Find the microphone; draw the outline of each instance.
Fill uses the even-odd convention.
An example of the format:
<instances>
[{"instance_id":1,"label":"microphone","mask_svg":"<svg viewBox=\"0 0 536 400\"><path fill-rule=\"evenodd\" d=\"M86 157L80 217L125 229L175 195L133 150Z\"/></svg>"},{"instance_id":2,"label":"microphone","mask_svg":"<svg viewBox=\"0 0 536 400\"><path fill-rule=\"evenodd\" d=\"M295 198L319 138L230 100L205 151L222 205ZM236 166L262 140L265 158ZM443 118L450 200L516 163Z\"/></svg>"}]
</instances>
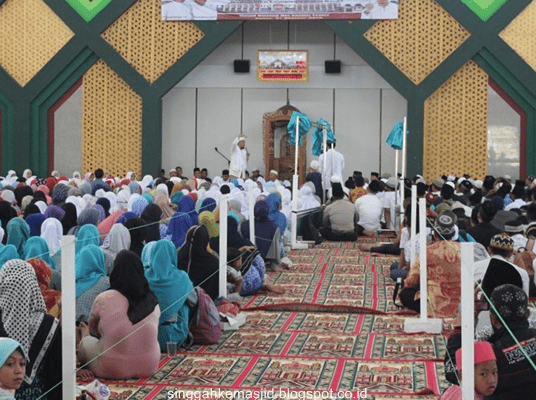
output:
<instances>
[{"instance_id":1,"label":"microphone","mask_svg":"<svg viewBox=\"0 0 536 400\"><path fill-rule=\"evenodd\" d=\"M217 147L213 148L216 150L214 151L218 151L218 148Z\"/></svg>"}]
</instances>

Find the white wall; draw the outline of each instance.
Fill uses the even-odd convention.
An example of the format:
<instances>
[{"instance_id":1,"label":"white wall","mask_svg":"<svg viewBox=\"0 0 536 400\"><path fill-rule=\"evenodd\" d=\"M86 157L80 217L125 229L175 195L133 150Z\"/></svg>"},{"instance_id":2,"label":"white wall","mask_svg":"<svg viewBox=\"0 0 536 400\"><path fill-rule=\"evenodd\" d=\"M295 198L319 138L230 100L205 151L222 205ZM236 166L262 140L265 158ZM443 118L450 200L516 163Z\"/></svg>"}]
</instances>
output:
<instances>
[{"instance_id":1,"label":"white wall","mask_svg":"<svg viewBox=\"0 0 536 400\"><path fill-rule=\"evenodd\" d=\"M247 148L250 153L249 169L263 166L262 117L264 113L274 111L287 103L287 92L291 104L315 121L322 117L332 123L337 140L337 148L345 157L344 181L355 170L360 170L367 176L371 170L394 173L394 151L385 144L385 140L397 120L401 120L406 114L407 102L351 49L342 42L322 21L258 21L251 21L243 25L244 44L241 43L242 28L235 32L163 98L163 142L162 165L167 170L180 164L187 176L191 176L197 154L197 166L209 168L209 176L219 175L228 163L213 150L215 146L229 158L230 142L241 131L248 136ZM257 50L288 49L309 50L309 82L258 82L256 74ZM233 73L233 60L241 58L242 50L245 58L250 60L251 69L249 74ZM342 61L342 74L325 74L323 61L335 58ZM307 149L307 165L312 159L310 134ZM184 136L177 137L177 127L184 124ZM195 155L195 140L198 150Z\"/></svg>"},{"instance_id":2,"label":"white wall","mask_svg":"<svg viewBox=\"0 0 536 400\"><path fill-rule=\"evenodd\" d=\"M71 177L73 172L77 171L81 172L83 177L84 171L81 171L81 141L82 119L82 85L56 111L54 115L54 169L59 171L63 175Z\"/></svg>"}]
</instances>

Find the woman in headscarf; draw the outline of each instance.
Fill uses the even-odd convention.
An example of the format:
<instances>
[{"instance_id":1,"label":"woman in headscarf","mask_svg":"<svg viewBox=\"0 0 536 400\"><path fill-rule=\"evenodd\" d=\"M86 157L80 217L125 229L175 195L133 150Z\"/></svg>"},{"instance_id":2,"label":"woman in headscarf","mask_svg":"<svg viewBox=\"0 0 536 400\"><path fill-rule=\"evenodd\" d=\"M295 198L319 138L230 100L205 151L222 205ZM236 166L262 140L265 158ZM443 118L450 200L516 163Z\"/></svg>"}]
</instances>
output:
<instances>
[{"instance_id":1,"label":"woman in headscarf","mask_svg":"<svg viewBox=\"0 0 536 400\"><path fill-rule=\"evenodd\" d=\"M176 205L177 206L178 206L180 201L184 195L185 194L181 192L183 191L178 191L174 193L171 198L171 203Z\"/></svg>"},{"instance_id":2,"label":"woman in headscarf","mask_svg":"<svg viewBox=\"0 0 536 400\"><path fill-rule=\"evenodd\" d=\"M240 271L243 277L243 281L240 295L245 296L255 294L261 289L277 293L284 293L283 289L264 282L265 267L265 263L258 249L247 239L249 235L242 237L238 231L238 225L236 221L231 215L227 217L228 225L227 238L228 246L239 250L242 254L242 266ZM219 253L219 237L210 240L211 247Z\"/></svg>"},{"instance_id":3,"label":"woman in headscarf","mask_svg":"<svg viewBox=\"0 0 536 400\"><path fill-rule=\"evenodd\" d=\"M41 232L41 227L43 223L47 218L43 214L39 213L35 213L37 214L31 214L24 218L25 220L28 224L30 228L30 236L40 236Z\"/></svg>"},{"instance_id":4,"label":"woman in headscarf","mask_svg":"<svg viewBox=\"0 0 536 400\"><path fill-rule=\"evenodd\" d=\"M19 257L18 253L14 245L6 245L1 247L0 250L0 266L1 266L9 260L18 259Z\"/></svg>"},{"instance_id":5,"label":"woman in headscarf","mask_svg":"<svg viewBox=\"0 0 536 400\"><path fill-rule=\"evenodd\" d=\"M161 209L163 214L162 218L167 219L173 216L174 212L173 208L170 206L169 199L167 196L163 195L156 195L154 199L154 203L158 205Z\"/></svg>"},{"instance_id":6,"label":"woman in headscarf","mask_svg":"<svg viewBox=\"0 0 536 400\"><path fill-rule=\"evenodd\" d=\"M71 228L68 234L76 236L81 227L87 224L91 224L97 226L99 222L100 216L100 212L96 209L90 208L82 211L78 217L77 222L79 224Z\"/></svg>"},{"instance_id":7,"label":"woman in headscarf","mask_svg":"<svg viewBox=\"0 0 536 400\"><path fill-rule=\"evenodd\" d=\"M0 218L1 226L6 229L9 222L9 221L17 216L17 213L15 209L6 201L0 201ZM2 243L5 244L7 240L7 236L4 236Z\"/></svg>"},{"instance_id":8,"label":"woman in headscarf","mask_svg":"<svg viewBox=\"0 0 536 400\"><path fill-rule=\"evenodd\" d=\"M211 239L215 237L219 237L219 227L215 220L215 217L213 213L208 211L203 211L199 216L199 224L206 227L206 228L208 232L210 240Z\"/></svg>"},{"instance_id":9,"label":"woman in headscarf","mask_svg":"<svg viewBox=\"0 0 536 400\"><path fill-rule=\"evenodd\" d=\"M39 398L47 392L46 398L50 400L62 400L62 385L52 388L62 381L62 361L61 328L58 320L47 314L47 309L40 290L33 267L29 264L18 258L5 263L0 270L0 313L1 317L0 336L9 337L21 343L29 356L26 365L26 373L21 387L17 392L17 399L26 400L34 400Z\"/></svg>"},{"instance_id":10,"label":"woman in headscarf","mask_svg":"<svg viewBox=\"0 0 536 400\"><path fill-rule=\"evenodd\" d=\"M120 224L114 224L111 229L109 234L106 237L101 247L105 255L105 260L106 272L109 277L113 269L114 262L117 255L120 251L129 249L131 242L131 238L130 234L128 230L124 225Z\"/></svg>"},{"instance_id":11,"label":"woman in headscarf","mask_svg":"<svg viewBox=\"0 0 536 400\"><path fill-rule=\"evenodd\" d=\"M219 296L219 279L218 275L219 267L219 263L218 258L207 250L207 246L209 242L209 238L207 230L204 226L193 226L186 236L186 242L179 251L178 256L178 268L186 272L194 286L201 286L210 297L214 300Z\"/></svg>"},{"instance_id":12,"label":"woman in headscarf","mask_svg":"<svg viewBox=\"0 0 536 400\"><path fill-rule=\"evenodd\" d=\"M113 226L124 213L123 210L119 210L109 215L108 217L98 224L97 228L98 228L101 238L106 237L109 233L111 229Z\"/></svg>"},{"instance_id":13,"label":"woman in headscarf","mask_svg":"<svg viewBox=\"0 0 536 400\"><path fill-rule=\"evenodd\" d=\"M47 219L48 218L52 217L57 219L61 222L65 215L65 212L60 206L56 205L49 205L45 211L44 215Z\"/></svg>"},{"instance_id":14,"label":"woman in headscarf","mask_svg":"<svg viewBox=\"0 0 536 400\"><path fill-rule=\"evenodd\" d=\"M160 317L160 322L158 335L158 339L162 353L166 351L166 341L172 341L177 342L179 346L183 343L188 334L189 328L189 308L186 302L188 295L193 288L193 285L188 275L185 271L179 270L177 266L177 255L175 247L171 241L167 240L159 240L153 244L150 253L150 261L149 268L145 270L145 275L149 283L149 287L156 294L160 306L163 311Z\"/></svg>"},{"instance_id":15,"label":"woman in headscarf","mask_svg":"<svg viewBox=\"0 0 536 400\"><path fill-rule=\"evenodd\" d=\"M97 203L96 204L101 206L104 210L105 216L106 219L110 214L110 209L111 205L109 200L105 197L100 197L97 201Z\"/></svg>"},{"instance_id":16,"label":"woman in headscarf","mask_svg":"<svg viewBox=\"0 0 536 400\"><path fill-rule=\"evenodd\" d=\"M50 250L48 244L42 237L36 236L28 239L24 247L24 259L27 260L33 258L38 258L46 262L49 267L54 270L56 269L55 262L50 255Z\"/></svg>"},{"instance_id":17,"label":"woman in headscarf","mask_svg":"<svg viewBox=\"0 0 536 400\"><path fill-rule=\"evenodd\" d=\"M57 318L60 312L61 292L56 290L50 289L50 284L52 277L53 271L49 265L46 262L39 258L32 258L25 261L31 265L34 269L40 290L46 305L47 311L49 314Z\"/></svg>"},{"instance_id":18,"label":"woman in headscarf","mask_svg":"<svg viewBox=\"0 0 536 400\"><path fill-rule=\"evenodd\" d=\"M192 222L192 225L197 225L198 223L198 214L195 210L195 202L193 198L189 196L183 196L179 201L178 207L178 211L184 213L188 214L188 215Z\"/></svg>"},{"instance_id":19,"label":"woman in headscarf","mask_svg":"<svg viewBox=\"0 0 536 400\"><path fill-rule=\"evenodd\" d=\"M106 214L104 209L102 206L98 204L93 204L95 205L91 206L91 209L97 210L99 214L98 220L96 226L106 218Z\"/></svg>"},{"instance_id":20,"label":"woman in headscarf","mask_svg":"<svg viewBox=\"0 0 536 400\"><path fill-rule=\"evenodd\" d=\"M77 225L77 209L75 204L71 203L64 203L61 207L66 212L61 222L63 228L63 232L66 236L70 229Z\"/></svg>"},{"instance_id":21,"label":"woman in headscarf","mask_svg":"<svg viewBox=\"0 0 536 400\"><path fill-rule=\"evenodd\" d=\"M140 218L131 218L125 223L125 227L129 230L131 238L131 244L129 250L141 257L141 253L145 243L147 232L145 225L145 221Z\"/></svg>"},{"instance_id":22,"label":"woman in headscarf","mask_svg":"<svg viewBox=\"0 0 536 400\"><path fill-rule=\"evenodd\" d=\"M162 217L162 211L158 205L154 204L149 204L144 210L141 215L141 218L145 221L146 225L146 235L145 242L157 241L161 239L160 226L160 221Z\"/></svg>"},{"instance_id":23,"label":"woman in headscarf","mask_svg":"<svg viewBox=\"0 0 536 400\"><path fill-rule=\"evenodd\" d=\"M99 232L96 226L91 224L87 224L82 226L76 235L75 252L77 256L83 248L88 245L93 245L100 246L100 239Z\"/></svg>"},{"instance_id":24,"label":"woman in headscarf","mask_svg":"<svg viewBox=\"0 0 536 400\"><path fill-rule=\"evenodd\" d=\"M144 197L140 196L132 203L132 212L136 214L139 218L140 217L144 210L149 204L147 200Z\"/></svg>"},{"instance_id":25,"label":"woman in headscarf","mask_svg":"<svg viewBox=\"0 0 536 400\"><path fill-rule=\"evenodd\" d=\"M96 297L101 293L107 290L110 286L110 281L106 273L104 261L104 255L101 249L93 243L85 246L76 256L75 267L76 291L76 320L87 322L89 317L91 308Z\"/></svg>"},{"instance_id":26,"label":"woman in headscarf","mask_svg":"<svg viewBox=\"0 0 536 400\"><path fill-rule=\"evenodd\" d=\"M41 212L39 208L33 203L31 203L26 206L26 207L23 214L23 218L26 220L28 216L32 215L33 214L41 214Z\"/></svg>"},{"instance_id":27,"label":"woman in headscarf","mask_svg":"<svg viewBox=\"0 0 536 400\"><path fill-rule=\"evenodd\" d=\"M185 213L178 211L171 219L168 228L166 232L166 237L171 237L171 240L177 249L184 244L187 232L194 225L189 215Z\"/></svg>"},{"instance_id":28,"label":"woman in headscarf","mask_svg":"<svg viewBox=\"0 0 536 400\"><path fill-rule=\"evenodd\" d=\"M255 224L255 234L257 246L264 260L269 260L279 264L280 260L279 241L281 236L277 225L268 218L269 212L269 206L267 202L261 200L256 203L254 208ZM249 224L242 224L241 231L243 237L249 237Z\"/></svg>"},{"instance_id":29,"label":"woman in headscarf","mask_svg":"<svg viewBox=\"0 0 536 400\"><path fill-rule=\"evenodd\" d=\"M241 212L241 205L239 200L235 199L231 199L228 201L229 207L229 213L233 214L238 218L238 222L239 226L246 220L244 216Z\"/></svg>"},{"instance_id":30,"label":"woman in headscarf","mask_svg":"<svg viewBox=\"0 0 536 400\"><path fill-rule=\"evenodd\" d=\"M268 218L277 225L280 231L281 235L283 235L286 229L287 225L287 218L283 213L279 211L281 202L279 197L276 193L272 193L267 196L266 201L269 206L269 213Z\"/></svg>"},{"instance_id":31,"label":"woman in headscarf","mask_svg":"<svg viewBox=\"0 0 536 400\"><path fill-rule=\"evenodd\" d=\"M30 228L28 224L21 218L12 218L7 225L6 234L7 232L7 244L13 244L17 250L18 254L22 258L24 254L24 245L27 240L30 236Z\"/></svg>"},{"instance_id":32,"label":"woman in headscarf","mask_svg":"<svg viewBox=\"0 0 536 400\"><path fill-rule=\"evenodd\" d=\"M97 377L112 379L130 379L150 376L157 370L160 357L160 347L158 343L158 330L160 310L156 296L150 289L144 274L142 263L138 256L127 250L123 250L116 257L112 274L110 278L110 289L102 293L96 298L91 311L89 322L89 331L93 336L87 336L82 339L79 348L79 356L82 363L88 362L107 350L103 355L90 363L89 368Z\"/></svg>"}]
</instances>

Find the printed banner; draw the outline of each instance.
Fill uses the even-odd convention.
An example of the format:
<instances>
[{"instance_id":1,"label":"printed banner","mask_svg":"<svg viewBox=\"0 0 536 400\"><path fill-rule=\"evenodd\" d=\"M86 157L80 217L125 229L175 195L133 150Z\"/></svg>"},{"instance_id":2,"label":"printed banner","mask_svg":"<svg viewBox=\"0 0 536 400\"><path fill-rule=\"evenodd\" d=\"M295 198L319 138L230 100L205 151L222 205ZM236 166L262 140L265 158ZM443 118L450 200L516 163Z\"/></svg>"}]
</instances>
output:
<instances>
[{"instance_id":1,"label":"printed banner","mask_svg":"<svg viewBox=\"0 0 536 400\"><path fill-rule=\"evenodd\" d=\"M268 0L162 0L162 19L167 20L252 20L293 19L298 20L305 19L398 19L398 0Z\"/></svg>"},{"instance_id":2,"label":"printed banner","mask_svg":"<svg viewBox=\"0 0 536 400\"><path fill-rule=\"evenodd\" d=\"M258 81L283 81L308 82L308 51L304 50L258 50L257 65L257 77Z\"/></svg>"}]
</instances>

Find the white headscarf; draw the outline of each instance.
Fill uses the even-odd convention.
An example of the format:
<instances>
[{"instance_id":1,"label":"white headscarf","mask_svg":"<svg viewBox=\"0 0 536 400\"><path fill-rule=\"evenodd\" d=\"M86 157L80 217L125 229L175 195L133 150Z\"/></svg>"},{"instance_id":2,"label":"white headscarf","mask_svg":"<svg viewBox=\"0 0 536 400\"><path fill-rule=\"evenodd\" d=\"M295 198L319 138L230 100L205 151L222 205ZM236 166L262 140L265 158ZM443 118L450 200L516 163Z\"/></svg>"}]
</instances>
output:
<instances>
[{"instance_id":1,"label":"white headscarf","mask_svg":"<svg viewBox=\"0 0 536 400\"><path fill-rule=\"evenodd\" d=\"M47 243L49 247L50 251L50 255L53 256L61 250L61 240L63 233L63 228L61 223L58 219L54 218L46 218L41 227L41 236Z\"/></svg>"},{"instance_id":2,"label":"white headscarf","mask_svg":"<svg viewBox=\"0 0 536 400\"><path fill-rule=\"evenodd\" d=\"M306 210L319 207L320 203L314 198L314 191L309 184L304 184L300 190L300 200L298 206L298 211Z\"/></svg>"},{"instance_id":3,"label":"white headscarf","mask_svg":"<svg viewBox=\"0 0 536 400\"><path fill-rule=\"evenodd\" d=\"M167 185L163 183L160 183L156 188L156 190L155 195L160 193L164 194L169 197L169 191Z\"/></svg>"},{"instance_id":4,"label":"white headscarf","mask_svg":"<svg viewBox=\"0 0 536 400\"><path fill-rule=\"evenodd\" d=\"M80 198L75 196L68 196L65 202L74 204L76 208L77 217L79 216L83 208L82 207L79 200L80 200Z\"/></svg>"},{"instance_id":5,"label":"white headscarf","mask_svg":"<svg viewBox=\"0 0 536 400\"><path fill-rule=\"evenodd\" d=\"M116 209L117 198L116 194L110 191L111 192L106 192L104 195L104 197L108 199L110 203L110 213L112 213L119 210Z\"/></svg>"},{"instance_id":6,"label":"white headscarf","mask_svg":"<svg viewBox=\"0 0 536 400\"><path fill-rule=\"evenodd\" d=\"M9 190L3 190L0 195L3 199L11 204L14 204L15 202L15 196L13 191Z\"/></svg>"},{"instance_id":7,"label":"white headscarf","mask_svg":"<svg viewBox=\"0 0 536 400\"><path fill-rule=\"evenodd\" d=\"M47 204L44 201L40 200L36 202L35 203L35 204L39 209L42 214L44 214L47 208Z\"/></svg>"},{"instance_id":8,"label":"white headscarf","mask_svg":"<svg viewBox=\"0 0 536 400\"><path fill-rule=\"evenodd\" d=\"M141 194L135 193L130 196L130 197L127 204L127 211L132 211L132 206L135 200L139 198Z\"/></svg>"},{"instance_id":9,"label":"white headscarf","mask_svg":"<svg viewBox=\"0 0 536 400\"><path fill-rule=\"evenodd\" d=\"M116 205L118 210L123 210L127 208L128 202L131 194L127 187L127 189L120 190L118 194L117 193Z\"/></svg>"}]
</instances>

